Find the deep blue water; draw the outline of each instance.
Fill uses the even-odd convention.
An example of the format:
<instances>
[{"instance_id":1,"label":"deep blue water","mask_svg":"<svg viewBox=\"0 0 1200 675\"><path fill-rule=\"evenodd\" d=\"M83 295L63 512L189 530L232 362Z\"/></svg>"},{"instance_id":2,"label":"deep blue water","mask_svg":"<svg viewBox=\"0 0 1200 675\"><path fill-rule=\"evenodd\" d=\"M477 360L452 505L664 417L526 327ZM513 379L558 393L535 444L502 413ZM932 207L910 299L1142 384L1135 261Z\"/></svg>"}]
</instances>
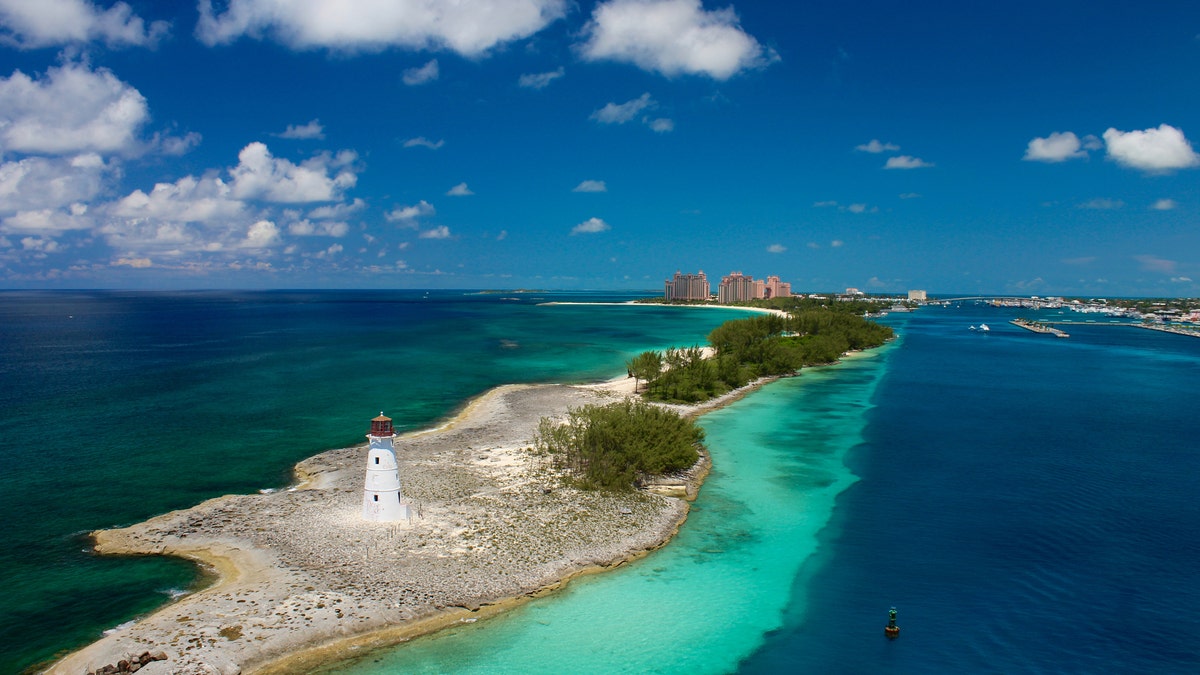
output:
<instances>
[{"instance_id":1,"label":"deep blue water","mask_svg":"<svg viewBox=\"0 0 1200 675\"><path fill-rule=\"evenodd\" d=\"M1021 311L968 307L957 309L927 308L907 317L890 317L903 337L878 388L862 443L850 454L849 467L860 479L840 495L831 525L793 592L805 602L792 604L787 623L738 672L898 673L1200 673L1200 471L1200 436L1195 431L1200 358L1199 339L1126 328L1071 325L1068 340L1033 334L1005 323ZM882 635L889 605L898 607L901 638L889 643ZM993 328L986 336L966 330L983 320Z\"/></svg>"}]
</instances>

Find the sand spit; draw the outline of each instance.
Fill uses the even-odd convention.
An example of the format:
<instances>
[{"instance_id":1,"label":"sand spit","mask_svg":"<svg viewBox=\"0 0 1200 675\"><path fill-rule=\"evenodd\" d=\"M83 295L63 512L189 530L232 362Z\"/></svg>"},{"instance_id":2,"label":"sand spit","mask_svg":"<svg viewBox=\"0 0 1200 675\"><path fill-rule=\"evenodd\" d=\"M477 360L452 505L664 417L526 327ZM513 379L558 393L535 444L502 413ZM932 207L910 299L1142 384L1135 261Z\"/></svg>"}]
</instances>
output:
<instances>
[{"instance_id":1,"label":"sand spit","mask_svg":"<svg viewBox=\"0 0 1200 675\"><path fill-rule=\"evenodd\" d=\"M148 663L138 671L149 675L307 671L314 663L342 658L361 648L399 642L453 623L485 616L558 586L576 574L618 565L665 544L686 517L688 501L671 495L692 495L707 469L707 458L690 472L645 492L613 495L564 488L545 462L528 450L539 419L566 415L568 408L620 398L632 386L623 379L607 385L581 386L549 385L500 387L471 402L454 420L438 428L398 437L396 444L403 490L419 514L411 522L394 524L367 523L360 518L366 446L332 450L303 461L296 467L301 483L294 489L265 494L223 496L125 528L94 532L98 553L172 555L196 560L216 573L216 582L60 660L46 672L80 675L146 651L167 653L167 660Z\"/></svg>"}]
</instances>

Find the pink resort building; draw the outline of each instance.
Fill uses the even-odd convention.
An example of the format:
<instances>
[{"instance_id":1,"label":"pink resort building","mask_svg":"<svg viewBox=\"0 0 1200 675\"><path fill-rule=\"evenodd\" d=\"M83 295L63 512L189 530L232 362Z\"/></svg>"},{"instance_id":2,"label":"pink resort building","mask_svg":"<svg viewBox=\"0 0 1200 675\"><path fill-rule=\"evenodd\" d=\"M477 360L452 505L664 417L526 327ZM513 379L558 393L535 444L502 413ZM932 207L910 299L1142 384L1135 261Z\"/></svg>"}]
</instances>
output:
<instances>
[{"instance_id":1,"label":"pink resort building","mask_svg":"<svg viewBox=\"0 0 1200 675\"><path fill-rule=\"evenodd\" d=\"M705 274L702 270L695 274L684 274L679 271L675 273L674 277L665 281L665 288L664 299L669 300L692 300L707 301L711 299L711 288Z\"/></svg>"},{"instance_id":2,"label":"pink resort building","mask_svg":"<svg viewBox=\"0 0 1200 675\"><path fill-rule=\"evenodd\" d=\"M722 304L730 304L749 300L779 297L791 297L790 283L781 281L778 276L768 276L766 280L756 280L751 276L742 274L739 270L723 277L718 287L718 302Z\"/></svg>"}]
</instances>

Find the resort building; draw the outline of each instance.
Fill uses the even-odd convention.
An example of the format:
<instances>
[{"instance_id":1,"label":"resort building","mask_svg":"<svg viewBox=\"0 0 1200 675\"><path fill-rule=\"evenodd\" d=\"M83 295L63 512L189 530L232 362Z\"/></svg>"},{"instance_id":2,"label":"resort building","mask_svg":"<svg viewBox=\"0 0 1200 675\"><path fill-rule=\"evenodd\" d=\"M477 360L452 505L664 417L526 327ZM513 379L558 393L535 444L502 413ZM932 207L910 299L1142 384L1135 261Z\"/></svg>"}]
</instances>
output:
<instances>
[{"instance_id":1,"label":"resort building","mask_svg":"<svg viewBox=\"0 0 1200 675\"><path fill-rule=\"evenodd\" d=\"M695 274L685 274L677 271L672 279L666 280L664 298L668 300L686 300L709 301L711 297L711 288L705 274L702 270Z\"/></svg>"},{"instance_id":2,"label":"resort building","mask_svg":"<svg viewBox=\"0 0 1200 675\"><path fill-rule=\"evenodd\" d=\"M739 270L723 277L718 287L718 302L722 304L728 304L756 299L779 297L791 297L790 283L782 282L778 276L768 276L766 280L754 280L752 276L742 274Z\"/></svg>"},{"instance_id":3,"label":"resort building","mask_svg":"<svg viewBox=\"0 0 1200 675\"><path fill-rule=\"evenodd\" d=\"M927 294L925 290L909 290L907 296L910 301L927 301Z\"/></svg>"},{"instance_id":4,"label":"resort building","mask_svg":"<svg viewBox=\"0 0 1200 675\"><path fill-rule=\"evenodd\" d=\"M779 277L771 275L767 277L764 287L762 298L791 297L791 288L789 282L782 282Z\"/></svg>"},{"instance_id":5,"label":"resort building","mask_svg":"<svg viewBox=\"0 0 1200 675\"><path fill-rule=\"evenodd\" d=\"M744 275L738 270L723 277L718 287L717 299L719 304L729 304L747 301L756 298L756 283L751 276Z\"/></svg>"}]
</instances>

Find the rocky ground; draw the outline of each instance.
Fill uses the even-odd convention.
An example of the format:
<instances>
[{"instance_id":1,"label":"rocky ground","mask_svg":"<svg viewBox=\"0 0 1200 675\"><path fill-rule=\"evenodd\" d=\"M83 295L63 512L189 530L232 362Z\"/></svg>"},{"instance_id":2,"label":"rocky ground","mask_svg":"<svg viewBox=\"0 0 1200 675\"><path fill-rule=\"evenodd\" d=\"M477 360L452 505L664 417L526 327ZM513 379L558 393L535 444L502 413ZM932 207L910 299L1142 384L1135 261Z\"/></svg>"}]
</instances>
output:
<instances>
[{"instance_id":1,"label":"rocky ground","mask_svg":"<svg viewBox=\"0 0 1200 675\"><path fill-rule=\"evenodd\" d=\"M296 469L303 482L296 488L269 494L224 496L126 528L94 533L99 552L178 555L203 562L219 576L214 586L186 597L54 664L48 672L80 675L146 652L168 657L138 665L145 674L183 673L303 672L315 662L343 656L349 650L391 642L485 614L513 598L527 597L587 569L618 564L665 543L686 516L687 502L669 494L683 494L689 481L693 495L702 469L645 492L618 494L583 492L565 486L530 446L539 418L564 416L568 408L622 396L617 387L504 386L477 400L446 427L399 437L396 442L403 492L416 509L412 522L389 524L362 521L361 508L366 446L328 451L302 462Z\"/></svg>"}]
</instances>

